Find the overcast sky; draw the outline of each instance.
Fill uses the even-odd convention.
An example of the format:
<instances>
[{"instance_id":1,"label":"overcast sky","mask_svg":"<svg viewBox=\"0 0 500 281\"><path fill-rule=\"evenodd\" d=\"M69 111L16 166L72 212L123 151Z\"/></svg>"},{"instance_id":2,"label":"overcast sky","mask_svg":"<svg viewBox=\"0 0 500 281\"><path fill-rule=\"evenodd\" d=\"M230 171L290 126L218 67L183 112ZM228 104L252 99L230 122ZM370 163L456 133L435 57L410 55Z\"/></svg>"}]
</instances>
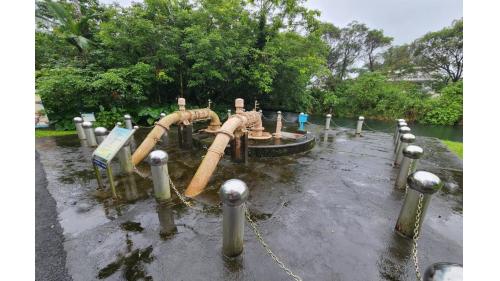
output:
<instances>
[{"instance_id":1,"label":"overcast sky","mask_svg":"<svg viewBox=\"0 0 500 281\"><path fill-rule=\"evenodd\" d=\"M394 38L393 44L399 44L408 43L430 31L435 31L450 25L453 20L463 17L463 5L462 0L308 0L306 4L307 7L321 11L321 20L331 22L337 26L342 27L354 20L364 23L371 28L383 29L385 34ZM128 6L132 2L143 2L139 0L99 0L103 3L108 3L117 2L124 6Z\"/></svg>"}]
</instances>

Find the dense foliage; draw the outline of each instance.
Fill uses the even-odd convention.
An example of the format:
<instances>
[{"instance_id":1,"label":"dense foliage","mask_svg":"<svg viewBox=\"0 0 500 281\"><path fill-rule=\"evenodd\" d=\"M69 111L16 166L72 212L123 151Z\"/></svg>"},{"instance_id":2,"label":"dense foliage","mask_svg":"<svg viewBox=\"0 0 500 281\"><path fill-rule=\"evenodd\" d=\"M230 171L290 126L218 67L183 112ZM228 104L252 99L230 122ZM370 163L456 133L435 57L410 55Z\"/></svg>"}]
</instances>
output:
<instances>
[{"instance_id":1,"label":"dense foliage","mask_svg":"<svg viewBox=\"0 0 500 281\"><path fill-rule=\"evenodd\" d=\"M98 123L110 127L126 112L135 115L142 124L151 124L160 113L174 110L176 97L186 97L189 107L205 106L210 97L216 109L223 112L232 105L235 98L243 97L249 108L257 98L264 109L321 113L331 111L340 116L353 116L358 114L381 119L401 117L437 124L454 124L461 120L461 100L456 93L462 86L445 86L452 81L461 81L461 70L457 78L441 79L435 88L444 94L435 99L422 92L422 87L414 83L398 81L402 74L414 73L415 69L436 72L431 63L443 44L460 56L461 20L443 31L431 33L406 46L390 46L392 38L385 36L382 30L371 30L363 23L353 22L342 29L318 20L319 12L305 8L302 0L203 0L187 1L149 0L126 7L100 4L97 0L37 1L36 62L36 87L43 100L48 115L58 129L72 129L72 117L81 112L96 112ZM360 69L355 67L361 59L365 66Z\"/></svg>"}]
</instances>

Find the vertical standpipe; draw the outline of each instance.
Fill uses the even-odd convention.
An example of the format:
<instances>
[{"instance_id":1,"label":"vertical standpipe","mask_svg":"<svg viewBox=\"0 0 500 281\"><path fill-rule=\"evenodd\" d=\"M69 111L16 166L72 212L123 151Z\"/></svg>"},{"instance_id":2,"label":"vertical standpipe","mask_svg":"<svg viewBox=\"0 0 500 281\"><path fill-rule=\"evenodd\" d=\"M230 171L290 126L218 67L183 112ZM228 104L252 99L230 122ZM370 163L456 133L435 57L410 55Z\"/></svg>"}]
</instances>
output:
<instances>
[{"instance_id":1,"label":"vertical standpipe","mask_svg":"<svg viewBox=\"0 0 500 281\"><path fill-rule=\"evenodd\" d=\"M281 111L277 111L277 117L276 130L274 136L274 137L278 139L282 137L281 131L282 129L282 115Z\"/></svg>"},{"instance_id":2,"label":"vertical standpipe","mask_svg":"<svg viewBox=\"0 0 500 281\"><path fill-rule=\"evenodd\" d=\"M87 144L91 147L93 147L97 146L97 143L92 125L92 123L88 121L86 121L82 123L82 126L86 136Z\"/></svg>"},{"instance_id":3,"label":"vertical standpipe","mask_svg":"<svg viewBox=\"0 0 500 281\"><path fill-rule=\"evenodd\" d=\"M403 151L404 156L402 161L400 165L400 169L397 177L395 183L395 187L399 189L403 189L405 188L408 175L415 172L418 159L420 159L423 153L423 149L421 147L414 145L408 145Z\"/></svg>"},{"instance_id":4,"label":"vertical standpipe","mask_svg":"<svg viewBox=\"0 0 500 281\"><path fill-rule=\"evenodd\" d=\"M94 132L96 139L98 145L102 143L106 137L107 131L108 130L104 127L99 127L95 128Z\"/></svg>"},{"instance_id":5,"label":"vertical standpipe","mask_svg":"<svg viewBox=\"0 0 500 281\"><path fill-rule=\"evenodd\" d=\"M75 125L79 140L86 140L86 136L84 130L82 126L83 120L81 117L75 117L73 120Z\"/></svg>"},{"instance_id":6,"label":"vertical standpipe","mask_svg":"<svg viewBox=\"0 0 500 281\"><path fill-rule=\"evenodd\" d=\"M149 155L148 161L151 167L151 170L154 187L154 192L155 198L159 201L163 201L171 199L170 188L170 180L167 163L168 159L168 155L165 151L159 150L154 150Z\"/></svg>"},{"instance_id":7,"label":"vertical standpipe","mask_svg":"<svg viewBox=\"0 0 500 281\"><path fill-rule=\"evenodd\" d=\"M223 204L223 254L228 257L235 257L241 254L243 250L244 227L245 219L245 203L249 195L248 187L243 181L236 179L232 179L223 183L219 192L220 197Z\"/></svg>"},{"instance_id":8,"label":"vertical standpipe","mask_svg":"<svg viewBox=\"0 0 500 281\"><path fill-rule=\"evenodd\" d=\"M327 114L326 117L326 119L325 130L329 130L330 128L330 124L332 116L331 114Z\"/></svg>"},{"instance_id":9,"label":"vertical standpipe","mask_svg":"<svg viewBox=\"0 0 500 281\"><path fill-rule=\"evenodd\" d=\"M356 135L360 135L362 131L363 121L364 123L364 118L363 116L359 116L357 123L356 131Z\"/></svg>"},{"instance_id":10,"label":"vertical standpipe","mask_svg":"<svg viewBox=\"0 0 500 281\"><path fill-rule=\"evenodd\" d=\"M129 114L125 114L124 117L125 128L130 129L130 130L133 129L132 120L131 116Z\"/></svg>"},{"instance_id":11,"label":"vertical standpipe","mask_svg":"<svg viewBox=\"0 0 500 281\"><path fill-rule=\"evenodd\" d=\"M231 115L231 109L228 109L227 112L227 117L229 118Z\"/></svg>"},{"instance_id":12,"label":"vertical standpipe","mask_svg":"<svg viewBox=\"0 0 500 281\"><path fill-rule=\"evenodd\" d=\"M408 188L395 228L396 232L406 238L413 238L417 220L417 213L420 208L420 213L418 224L417 223L419 233L424 220L425 214L431 199L432 195L442 188L442 181L435 175L425 171L418 171L409 175L407 180Z\"/></svg>"},{"instance_id":13,"label":"vertical standpipe","mask_svg":"<svg viewBox=\"0 0 500 281\"><path fill-rule=\"evenodd\" d=\"M414 142L416 138L413 134L407 133L400 136L400 144L397 153L396 153L394 165L397 166L399 166L403 158L403 150L410 144Z\"/></svg>"}]
</instances>

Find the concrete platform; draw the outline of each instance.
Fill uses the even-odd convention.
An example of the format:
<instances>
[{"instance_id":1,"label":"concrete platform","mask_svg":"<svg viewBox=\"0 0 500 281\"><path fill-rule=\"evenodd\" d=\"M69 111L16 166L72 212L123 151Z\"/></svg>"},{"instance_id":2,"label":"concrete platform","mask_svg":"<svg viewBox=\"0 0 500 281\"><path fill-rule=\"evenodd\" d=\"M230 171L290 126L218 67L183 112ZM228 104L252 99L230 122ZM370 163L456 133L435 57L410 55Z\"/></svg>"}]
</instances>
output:
<instances>
[{"instance_id":1,"label":"concrete platform","mask_svg":"<svg viewBox=\"0 0 500 281\"><path fill-rule=\"evenodd\" d=\"M176 198L172 207L159 207L152 196L152 181L134 174L132 178L117 176L118 182L117 191L121 199L117 201L111 200L109 189L98 191L90 160L91 149L81 146L76 136L37 139L36 147L46 173L48 190L56 202L59 221L63 231L67 270L74 280L291 280L266 254L247 224L245 232L245 250L240 258L232 260L223 258L221 252L222 236L221 214L217 192L222 182L231 178L238 178L246 182L250 189L249 208L270 247L294 272L305 280L416 280L411 257L411 241L400 237L393 231L402 203L404 192L392 188L398 171L391 166L393 155L392 135L379 132L364 132L362 137L354 137L352 129L338 128L325 135L320 126L311 125L308 129L317 135L318 141L313 150L300 154L275 158L251 159L247 165L231 163L228 155L222 159L207 189L198 199L195 205L200 211L187 208ZM450 185L457 184L459 189L452 193L441 191L432 199L422 231L419 253L421 267L425 268L434 262L462 262L462 162L436 139L417 137L417 144L424 148L425 154L418 168L435 173ZM171 130L170 143L164 148L169 154L169 170L174 183L183 191L195 172L204 154L203 150L182 151L177 148L175 130ZM172 216L178 232L171 235L161 235L163 229L170 225ZM138 168L148 174L148 166L142 163ZM146 132L142 131L137 138L138 143ZM113 171L120 171L116 162Z\"/></svg>"}]
</instances>

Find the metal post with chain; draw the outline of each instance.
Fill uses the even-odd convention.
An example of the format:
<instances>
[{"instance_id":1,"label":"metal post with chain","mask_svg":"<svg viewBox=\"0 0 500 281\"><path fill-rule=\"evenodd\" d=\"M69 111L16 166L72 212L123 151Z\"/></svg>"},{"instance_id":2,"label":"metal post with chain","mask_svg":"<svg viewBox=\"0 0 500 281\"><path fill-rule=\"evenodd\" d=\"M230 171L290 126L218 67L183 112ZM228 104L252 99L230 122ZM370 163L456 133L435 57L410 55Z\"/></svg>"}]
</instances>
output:
<instances>
[{"instance_id":1,"label":"metal post with chain","mask_svg":"<svg viewBox=\"0 0 500 281\"><path fill-rule=\"evenodd\" d=\"M257 227L256 223L251 219L250 214L248 210L245 205L245 213L247 220L248 220L253 231L257 237L258 240L266 251L271 257L278 265L281 269L296 281L302 281L302 279L297 275L292 272L272 251L269 246L264 240L260 232Z\"/></svg>"},{"instance_id":2,"label":"metal post with chain","mask_svg":"<svg viewBox=\"0 0 500 281\"><path fill-rule=\"evenodd\" d=\"M423 204L424 194L420 194L417 209L416 215L416 219L414 229L413 243L412 254L416 275L418 281L421 281L422 279L419 266L418 253L418 246L419 234L420 220L422 209Z\"/></svg>"}]
</instances>

